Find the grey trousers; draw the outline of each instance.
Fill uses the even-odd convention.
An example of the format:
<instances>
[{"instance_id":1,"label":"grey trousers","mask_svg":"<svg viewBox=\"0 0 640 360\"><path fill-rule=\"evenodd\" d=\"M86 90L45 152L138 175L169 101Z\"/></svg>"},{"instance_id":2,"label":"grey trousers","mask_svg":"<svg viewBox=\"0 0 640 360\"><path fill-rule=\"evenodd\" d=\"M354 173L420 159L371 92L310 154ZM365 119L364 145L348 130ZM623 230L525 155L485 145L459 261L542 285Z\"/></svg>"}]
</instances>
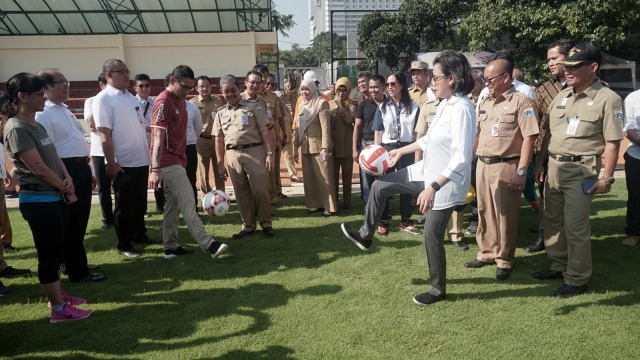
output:
<instances>
[{"instance_id":1,"label":"grey trousers","mask_svg":"<svg viewBox=\"0 0 640 360\"><path fill-rule=\"evenodd\" d=\"M446 259L444 245L445 230L453 211L453 206L447 209L437 210L430 210L426 215L424 230L424 240L430 279L430 285L429 292L437 297L446 293ZM371 240L375 232L375 228L383 212L387 199L394 195L403 194L418 194L424 190L424 181L409 181L407 167L379 178L373 183L368 201L365 210L365 221L359 232L363 239Z\"/></svg>"}]
</instances>

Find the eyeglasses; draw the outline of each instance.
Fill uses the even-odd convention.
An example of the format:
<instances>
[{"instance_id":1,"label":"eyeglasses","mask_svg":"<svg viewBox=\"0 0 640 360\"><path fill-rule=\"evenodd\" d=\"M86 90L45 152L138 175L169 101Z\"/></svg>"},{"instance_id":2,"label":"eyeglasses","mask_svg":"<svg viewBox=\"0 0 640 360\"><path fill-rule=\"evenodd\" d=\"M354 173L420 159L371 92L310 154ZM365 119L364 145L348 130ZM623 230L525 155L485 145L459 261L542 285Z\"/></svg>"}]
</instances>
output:
<instances>
[{"instance_id":1,"label":"eyeglasses","mask_svg":"<svg viewBox=\"0 0 640 360\"><path fill-rule=\"evenodd\" d=\"M568 72L572 72L584 66L592 64L594 62L586 62L584 63L572 66L566 65L562 66L564 67L562 68Z\"/></svg>"},{"instance_id":2,"label":"eyeglasses","mask_svg":"<svg viewBox=\"0 0 640 360\"><path fill-rule=\"evenodd\" d=\"M345 89L337 89L336 92L341 93L347 93L347 90Z\"/></svg>"},{"instance_id":3,"label":"eyeglasses","mask_svg":"<svg viewBox=\"0 0 640 360\"><path fill-rule=\"evenodd\" d=\"M255 81L247 80L247 83L249 83L253 85L260 85L263 83L260 81Z\"/></svg>"},{"instance_id":4,"label":"eyeglasses","mask_svg":"<svg viewBox=\"0 0 640 360\"><path fill-rule=\"evenodd\" d=\"M54 85L60 83L64 86L68 85L69 83L69 81L65 79L61 80L51 82L54 84Z\"/></svg>"},{"instance_id":5,"label":"eyeglasses","mask_svg":"<svg viewBox=\"0 0 640 360\"><path fill-rule=\"evenodd\" d=\"M448 77L448 75L446 75L438 76L434 75L431 80L431 83L435 85L437 85L440 80Z\"/></svg>"},{"instance_id":6,"label":"eyeglasses","mask_svg":"<svg viewBox=\"0 0 640 360\"><path fill-rule=\"evenodd\" d=\"M150 88L150 84L140 84L136 86L139 88Z\"/></svg>"},{"instance_id":7,"label":"eyeglasses","mask_svg":"<svg viewBox=\"0 0 640 360\"><path fill-rule=\"evenodd\" d=\"M195 87L191 86L193 87L188 87L184 84L180 82L179 83L183 92L189 92L193 91Z\"/></svg>"},{"instance_id":8,"label":"eyeglasses","mask_svg":"<svg viewBox=\"0 0 640 360\"><path fill-rule=\"evenodd\" d=\"M110 70L110 72L115 73L119 73L123 75L131 73L129 69L123 69L121 70Z\"/></svg>"},{"instance_id":9,"label":"eyeglasses","mask_svg":"<svg viewBox=\"0 0 640 360\"><path fill-rule=\"evenodd\" d=\"M488 84L492 83L494 80L503 75L508 74L504 72L492 77L486 77L484 80L485 83Z\"/></svg>"},{"instance_id":10,"label":"eyeglasses","mask_svg":"<svg viewBox=\"0 0 640 360\"><path fill-rule=\"evenodd\" d=\"M198 89L208 89L212 87L211 85L207 86L197 86Z\"/></svg>"},{"instance_id":11,"label":"eyeglasses","mask_svg":"<svg viewBox=\"0 0 640 360\"><path fill-rule=\"evenodd\" d=\"M395 82L388 82L387 84L386 82L386 87L395 87L397 83Z\"/></svg>"},{"instance_id":12,"label":"eyeglasses","mask_svg":"<svg viewBox=\"0 0 640 360\"><path fill-rule=\"evenodd\" d=\"M42 91L37 91L39 92L35 92L27 93L27 95L35 95L41 97L43 97L45 93Z\"/></svg>"}]
</instances>

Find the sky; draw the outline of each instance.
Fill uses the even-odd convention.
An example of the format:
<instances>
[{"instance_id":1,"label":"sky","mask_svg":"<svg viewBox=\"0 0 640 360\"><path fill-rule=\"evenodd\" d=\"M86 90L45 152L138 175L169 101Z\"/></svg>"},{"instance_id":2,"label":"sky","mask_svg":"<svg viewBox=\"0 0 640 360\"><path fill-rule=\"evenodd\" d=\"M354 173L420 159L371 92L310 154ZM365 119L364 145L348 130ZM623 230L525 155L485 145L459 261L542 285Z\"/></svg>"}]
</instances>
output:
<instances>
[{"instance_id":1,"label":"sky","mask_svg":"<svg viewBox=\"0 0 640 360\"><path fill-rule=\"evenodd\" d=\"M310 41L309 36L310 30L308 16L308 0L273 0L276 10L282 14L287 15L293 14L293 20L297 23L292 29L288 31L289 37L284 37L280 34L278 34L279 48L285 50L289 50L294 43L298 43L303 48L309 46Z\"/></svg>"}]
</instances>

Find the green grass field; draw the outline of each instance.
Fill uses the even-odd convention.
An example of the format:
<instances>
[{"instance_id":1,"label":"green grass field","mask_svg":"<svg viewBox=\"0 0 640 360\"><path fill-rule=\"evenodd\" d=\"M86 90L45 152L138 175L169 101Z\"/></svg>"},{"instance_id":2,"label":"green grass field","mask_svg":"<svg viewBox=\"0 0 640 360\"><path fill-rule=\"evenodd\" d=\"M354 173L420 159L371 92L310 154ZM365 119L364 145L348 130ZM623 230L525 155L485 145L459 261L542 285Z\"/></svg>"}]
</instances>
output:
<instances>
[{"instance_id":1,"label":"green grass field","mask_svg":"<svg viewBox=\"0 0 640 360\"><path fill-rule=\"evenodd\" d=\"M131 260L116 254L114 230L100 231L100 209L94 206L85 243L91 264L99 264L108 281L94 284L72 284L63 276L63 286L71 294L88 298L89 303L80 307L96 310L87 320L58 324L48 323L49 310L35 275L27 278L1 279L13 291L0 299L0 357L18 359L87 358L122 359L611 359L636 359L640 357L640 283L638 279L640 249L622 247L626 194L623 181L617 182L611 194L596 196L592 212L594 274L584 295L564 300L550 296L563 280L544 282L534 280L529 273L550 266L544 253L530 255L521 250L537 236L528 232L538 218L523 201L516 264L510 280L502 282L495 280L495 267L470 270L462 265L476 256L475 238L466 238L472 249L463 253L447 244L448 276L448 300L423 308L412 303L412 296L427 289L427 269L422 237L394 231L385 239L376 238L369 254L362 252L343 236L338 224L345 221L356 226L362 221L360 201L354 197L354 208L327 219L306 214L302 197L286 199L275 213L276 238L266 239L261 233L236 241L230 236L241 228L236 206L224 217L204 220L211 234L231 247L229 252L215 261L203 251L170 260L163 259L161 246L147 246L142 258ZM11 266L38 269L30 232L17 209L10 209L15 241L20 252L4 256ZM155 214L147 221L150 237L161 238L161 216ZM179 232L184 247L197 248L184 226ZM397 200L392 202L393 226L397 226Z\"/></svg>"}]
</instances>

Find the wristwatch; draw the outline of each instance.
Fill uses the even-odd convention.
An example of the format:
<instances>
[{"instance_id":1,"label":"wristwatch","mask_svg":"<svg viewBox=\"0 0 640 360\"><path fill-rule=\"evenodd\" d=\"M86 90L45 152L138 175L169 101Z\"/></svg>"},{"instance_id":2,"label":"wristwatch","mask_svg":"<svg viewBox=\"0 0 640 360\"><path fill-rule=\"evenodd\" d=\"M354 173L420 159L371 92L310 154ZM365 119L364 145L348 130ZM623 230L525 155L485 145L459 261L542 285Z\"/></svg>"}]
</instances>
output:
<instances>
[{"instance_id":1,"label":"wristwatch","mask_svg":"<svg viewBox=\"0 0 640 360\"><path fill-rule=\"evenodd\" d=\"M430 185L436 192L440 190L441 188L441 187L438 182L435 181L430 184Z\"/></svg>"},{"instance_id":2,"label":"wristwatch","mask_svg":"<svg viewBox=\"0 0 640 360\"><path fill-rule=\"evenodd\" d=\"M519 176L524 176L526 173L526 169L524 168L518 168L516 172L516 175Z\"/></svg>"},{"instance_id":3,"label":"wristwatch","mask_svg":"<svg viewBox=\"0 0 640 360\"><path fill-rule=\"evenodd\" d=\"M614 177L602 176L601 179L602 180L608 185L612 185L615 181L615 179Z\"/></svg>"},{"instance_id":4,"label":"wristwatch","mask_svg":"<svg viewBox=\"0 0 640 360\"><path fill-rule=\"evenodd\" d=\"M267 156L273 156L274 155L274 151L269 151L265 154L267 154Z\"/></svg>"}]
</instances>

